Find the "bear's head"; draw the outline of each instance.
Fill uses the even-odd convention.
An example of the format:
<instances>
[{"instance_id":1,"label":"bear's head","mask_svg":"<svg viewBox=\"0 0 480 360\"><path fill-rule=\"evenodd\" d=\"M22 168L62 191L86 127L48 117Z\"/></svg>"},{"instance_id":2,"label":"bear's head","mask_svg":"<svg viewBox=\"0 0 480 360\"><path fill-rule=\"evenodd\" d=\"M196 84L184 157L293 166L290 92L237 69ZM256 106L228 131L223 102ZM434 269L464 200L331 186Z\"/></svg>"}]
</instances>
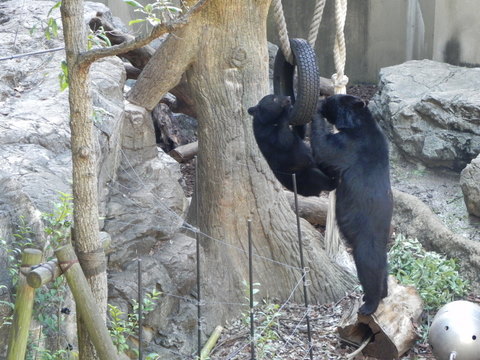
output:
<instances>
[{"instance_id":1,"label":"bear's head","mask_svg":"<svg viewBox=\"0 0 480 360\"><path fill-rule=\"evenodd\" d=\"M342 94L338 94L336 95L330 96L321 102L317 110L319 114L325 118L339 130L346 129L352 129L361 126L362 116L361 114L366 110L368 111L368 102L363 101L361 98L355 96Z\"/></svg>"},{"instance_id":2,"label":"bear's head","mask_svg":"<svg viewBox=\"0 0 480 360\"><path fill-rule=\"evenodd\" d=\"M255 120L259 120L261 122L265 124L273 124L278 123L278 120L283 116L288 114L292 107L291 99L289 96L275 95L268 95L263 97L257 105L249 108L248 113L253 116Z\"/></svg>"}]
</instances>

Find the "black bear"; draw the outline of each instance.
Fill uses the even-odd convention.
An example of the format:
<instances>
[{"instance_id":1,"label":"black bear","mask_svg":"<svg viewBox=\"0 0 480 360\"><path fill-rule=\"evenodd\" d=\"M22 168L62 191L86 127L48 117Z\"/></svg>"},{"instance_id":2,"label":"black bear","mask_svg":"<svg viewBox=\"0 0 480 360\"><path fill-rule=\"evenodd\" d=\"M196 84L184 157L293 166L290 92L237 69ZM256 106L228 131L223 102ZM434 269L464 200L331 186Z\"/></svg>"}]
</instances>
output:
<instances>
[{"instance_id":1,"label":"black bear","mask_svg":"<svg viewBox=\"0 0 480 360\"><path fill-rule=\"evenodd\" d=\"M368 109L367 104L358 97L347 95L334 95L321 102L312 121L311 145L315 161L338 179L336 206L335 212L339 230L352 249L359 279L364 291L364 304L359 308L359 313L367 315L375 312L381 299L388 295L387 281L387 243L389 238L393 204L389 172L388 144L385 136ZM340 131L334 134L327 130L324 117Z\"/></svg>"},{"instance_id":2,"label":"black bear","mask_svg":"<svg viewBox=\"0 0 480 360\"><path fill-rule=\"evenodd\" d=\"M294 191L292 173L296 173L297 193L304 196L318 196L322 190L332 190L335 186L334 180L328 177L318 168L313 159L311 150L303 140L305 133L304 126L296 126L291 129L289 125L289 113L292 107L290 97L277 95L267 95L255 106L249 108L248 113L253 116L253 124L254 136L262 154L276 177L284 187L292 191Z\"/></svg>"}]
</instances>

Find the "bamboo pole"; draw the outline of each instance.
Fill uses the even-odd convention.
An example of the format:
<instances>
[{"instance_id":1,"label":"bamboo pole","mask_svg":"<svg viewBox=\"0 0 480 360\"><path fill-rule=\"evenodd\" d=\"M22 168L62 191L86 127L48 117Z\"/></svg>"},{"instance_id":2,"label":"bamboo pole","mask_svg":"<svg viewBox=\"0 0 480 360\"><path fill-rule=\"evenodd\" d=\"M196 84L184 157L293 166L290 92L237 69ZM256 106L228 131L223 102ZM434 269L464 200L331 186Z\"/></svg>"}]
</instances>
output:
<instances>
[{"instance_id":1,"label":"bamboo pole","mask_svg":"<svg viewBox=\"0 0 480 360\"><path fill-rule=\"evenodd\" d=\"M118 356L117 351L112 341L102 317L99 313L97 305L95 301L89 285L84 275L73 248L70 244L58 248L55 252L68 283L73 296L75 300L77 312L83 320L86 329L100 359L103 360L118 360Z\"/></svg>"},{"instance_id":2,"label":"bamboo pole","mask_svg":"<svg viewBox=\"0 0 480 360\"><path fill-rule=\"evenodd\" d=\"M54 259L46 263L41 264L27 274L26 279L30 287L34 288L38 288L54 280L62 274L61 268L58 265L58 260Z\"/></svg>"},{"instance_id":3,"label":"bamboo pole","mask_svg":"<svg viewBox=\"0 0 480 360\"><path fill-rule=\"evenodd\" d=\"M203 360L207 359L211 351L217 342L223 330L223 326L217 326L214 330L209 338L201 351L200 359Z\"/></svg>"},{"instance_id":4,"label":"bamboo pole","mask_svg":"<svg viewBox=\"0 0 480 360\"><path fill-rule=\"evenodd\" d=\"M21 265L19 273L19 280L17 290L14 314L13 323L10 329L9 340L8 345L7 360L16 360L25 358L27 344L34 302L35 289L29 286L27 282L24 273L29 271L31 267L40 263L42 258L42 252L37 249L24 249L21 260Z\"/></svg>"},{"instance_id":5,"label":"bamboo pole","mask_svg":"<svg viewBox=\"0 0 480 360\"><path fill-rule=\"evenodd\" d=\"M34 288L38 288L54 280L58 277L62 275L62 271L58 263L58 259L52 259L46 263L42 263L37 267L29 272L26 278L29 285ZM100 232L100 240L105 251L108 252L110 248L111 243L111 239L108 233L104 232Z\"/></svg>"}]
</instances>

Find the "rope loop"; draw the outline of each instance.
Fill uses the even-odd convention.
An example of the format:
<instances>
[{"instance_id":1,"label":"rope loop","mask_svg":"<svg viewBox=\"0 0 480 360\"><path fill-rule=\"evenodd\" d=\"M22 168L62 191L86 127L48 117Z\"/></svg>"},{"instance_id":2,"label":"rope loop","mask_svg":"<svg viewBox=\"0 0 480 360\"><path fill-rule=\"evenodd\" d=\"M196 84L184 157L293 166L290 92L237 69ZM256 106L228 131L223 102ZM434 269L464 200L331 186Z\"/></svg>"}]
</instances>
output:
<instances>
[{"instance_id":1,"label":"rope loop","mask_svg":"<svg viewBox=\"0 0 480 360\"><path fill-rule=\"evenodd\" d=\"M337 94L345 94L346 92L346 86L349 82L349 78L344 74L334 73L331 78L334 88L334 93Z\"/></svg>"},{"instance_id":2,"label":"rope loop","mask_svg":"<svg viewBox=\"0 0 480 360\"><path fill-rule=\"evenodd\" d=\"M281 0L273 0L272 4L273 8L273 14L277 28L278 33L280 42L280 47L282 51L287 62L293 65L293 58L292 51L290 45L290 41L288 35L286 21L284 15L283 8Z\"/></svg>"}]
</instances>

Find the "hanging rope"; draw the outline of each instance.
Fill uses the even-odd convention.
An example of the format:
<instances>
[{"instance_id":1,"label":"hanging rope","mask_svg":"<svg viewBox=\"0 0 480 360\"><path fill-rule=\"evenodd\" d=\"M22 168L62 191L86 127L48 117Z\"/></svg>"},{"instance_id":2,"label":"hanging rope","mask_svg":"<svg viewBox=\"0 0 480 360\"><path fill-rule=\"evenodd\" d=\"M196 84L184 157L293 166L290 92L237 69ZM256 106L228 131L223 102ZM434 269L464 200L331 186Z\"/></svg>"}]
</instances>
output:
<instances>
[{"instance_id":1,"label":"hanging rope","mask_svg":"<svg viewBox=\"0 0 480 360\"><path fill-rule=\"evenodd\" d=\"M280 47L283 53L285 58L289 63L293 65L293 60L292 51L290 47L290 44L288 36L287 28L282 5L281 0L273 0L272 7L273 5L273 14L275 21L279 37L280 43Z\"/></svg>"},{"instance_id":2,"label":"hanging rope","mask_svg":"<svg viewBox=\"0 0 480 360\"><path fill-rule=\"evenodd\" d=\"M348 83L348 77L344 74L346 58L346 51L344 31L347 9L347 0L335 0L335 14L336 32L334 50L334 60L336 73L332 75L332 79L335 94L346 94L346 86Z\"/></svg>"},{"instance_id":3,"label":"hanging rope","mask_svg":"<svg viewBox=\"0 0 480 360\"><path fill-rule=\"evenodd\" d=\"M273 0L272 4L273 8L273 14L277 29L280 41L280 47L284 56L289 63L293 65L293 58L288 35L286 21L284 15L283 8L281 0ZM307 40L311 47L314 48L316 41L325 5L326 0L317 0L316 3L312 20Z\"/></svg>"},{"instance_id":4,"label":"hanging rope","mask_svg":"<svg viewBox=\"0 0 480 360\"><path fill-rule=\"evenodd\" d=\"M311 25L307 40L313 49L314 48L319 30L320 25L322 18L326 0L317 0L316 3L313 16Z\"/></svg>"},{"instance_id":5,"label":"hanging rope","mask_svg":"<svg viewBox=\"0 0 480 360\"><path fill-rule=\"evenodd\" d=\"M332 79L335 94L346 94L346 86L348 82L348 78L344 73L346 58L346 49L345 44L344 29L347 10L347 0L336 0L335 5L335 14L336 32L334 48L334 60L336 73L332 75ZM327 254L331 256L338 256L338 250L340 246L341 240L335 214L336 191L331 191L329 195L329 201L327 214L325 238Z\"/></svg>"}]
</instances>

